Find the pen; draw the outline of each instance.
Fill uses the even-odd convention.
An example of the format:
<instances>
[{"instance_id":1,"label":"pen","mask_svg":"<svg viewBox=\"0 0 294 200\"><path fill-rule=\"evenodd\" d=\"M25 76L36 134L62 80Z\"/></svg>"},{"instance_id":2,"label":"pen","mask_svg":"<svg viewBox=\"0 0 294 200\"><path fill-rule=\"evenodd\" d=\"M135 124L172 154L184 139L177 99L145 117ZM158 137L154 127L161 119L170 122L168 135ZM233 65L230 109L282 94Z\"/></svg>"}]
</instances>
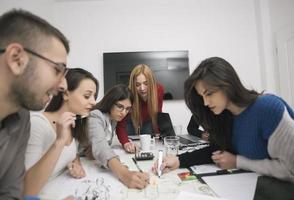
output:
<instances>
[{"instance_id":1,"label":"pen","mask_svg":"<svg viewBox=\"0 0 294 200\"><path fill-rule=\"evenodd\" d=\"M140 172L143 172L139 166L135 158L133 157L132 159L135 164L137 168Z\"/></svg>"},{"instance_id":2,"label":"pen","mask_svg":"<svg viewBox=\"0 0 294 200\"><path fill-rule=\"evenodd\" d=\"M199 181L200 183L205 184L206 184L206 183L199 174L194 173L194 172L190 166L188 169L190 172L190 174L194 175Z\"/></svg>"},{"instance_id":3,"label":"pen","mask_svg":"<svg viewBox=\"0 0 294 200\"><path fill-rule=\"evenodd\" d=\"M158 155L158 169L157 170L159 179L162 173L161 168L162 163L163 159L162 161L163 157L163 151L161 150L159 150Z\"/></svg>"},{"instance_id":4,"label":"pen","mask_svg":"<svg viewBox=\"0 0 294 200\"><path fill-rule=\"evenodd\" d=\"M216 173L218 175L226 174L230 174L243 173L250 172L250 171L239 169L225 169L221 170L217 170Z\"/></svg>"}]
</instances>

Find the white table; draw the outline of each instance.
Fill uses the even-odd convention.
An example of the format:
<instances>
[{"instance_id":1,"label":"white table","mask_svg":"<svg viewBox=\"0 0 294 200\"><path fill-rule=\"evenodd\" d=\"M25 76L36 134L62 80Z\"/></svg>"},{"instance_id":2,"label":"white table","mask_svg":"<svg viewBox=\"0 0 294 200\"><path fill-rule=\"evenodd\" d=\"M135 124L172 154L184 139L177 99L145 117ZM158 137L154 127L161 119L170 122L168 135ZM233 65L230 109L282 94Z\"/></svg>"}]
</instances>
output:
<instances>
[{"instance_id":1,"label":"white table","mask_svg":"<svg viewBox=\"0 0 294 200\"><path fill-rule=\"evenodd\" d=\"M133 199L137 200L146 199L166 199L171 200L177 198L181 191L193 193L212 195L216 194L224 198L234 200L238 199L247 200L251 200L255 190L257 175L253 173L246 174L242 174L242 176L222 175L204 178L208 185L204 184L204 185L197 181L190 181L182 182L179 178L177 174L189 170L185 169L178 169L162 176L158 181L158 186L156 187L149 185L146 189L142 190L129 189L125 186L108 170L100 168L94 161L90 161L83 158L81 160L86 173L86 177L81 179L75 179L71 177L65 172L58 177L48 183L43 189L41 198L47 200L55 200L64 198L69 195L80 196L84 195L86 192L91 195L98 192L102 200L112 199L116 200L123 199ZM131 159L134 155L125 153L119 144L114 146L115 151L120 157L121 161L128 166L130 170L139 171ZM151 172L151 167L154 161L139 161L138 163L143 171L150 173L150 176L154 176ZM163 149L163 147L160 143L156 142L156 150L152 150L157 157L157 149Z\"/></svg>"}]
</instances>

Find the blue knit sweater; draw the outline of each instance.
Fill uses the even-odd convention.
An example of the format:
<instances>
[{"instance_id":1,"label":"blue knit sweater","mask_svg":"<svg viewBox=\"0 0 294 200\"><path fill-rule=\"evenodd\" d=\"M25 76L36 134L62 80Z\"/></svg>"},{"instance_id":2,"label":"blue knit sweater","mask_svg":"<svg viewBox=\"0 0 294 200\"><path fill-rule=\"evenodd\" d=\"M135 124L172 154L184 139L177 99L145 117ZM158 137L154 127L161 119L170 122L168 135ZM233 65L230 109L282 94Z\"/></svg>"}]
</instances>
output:
<instances>
[{"instance_id":1,"label":"blue knit sweater","mask_svg":"<svg viewBox=\"0 0 294 200\"><path fill-rule=\"evenodd\" d=\"M282 118L285 107L293 120L294 118L294 112L284 100L277 96L269 94L267 94L258 97L256 101L240 114L234 117L233 122L233 138L232 142L234 150L236 154L242 155L250 159L260 159L269 158L268 149L267 150L268 142L269 138L275 130L280 122Z\"/></svg>"}]
</instances>

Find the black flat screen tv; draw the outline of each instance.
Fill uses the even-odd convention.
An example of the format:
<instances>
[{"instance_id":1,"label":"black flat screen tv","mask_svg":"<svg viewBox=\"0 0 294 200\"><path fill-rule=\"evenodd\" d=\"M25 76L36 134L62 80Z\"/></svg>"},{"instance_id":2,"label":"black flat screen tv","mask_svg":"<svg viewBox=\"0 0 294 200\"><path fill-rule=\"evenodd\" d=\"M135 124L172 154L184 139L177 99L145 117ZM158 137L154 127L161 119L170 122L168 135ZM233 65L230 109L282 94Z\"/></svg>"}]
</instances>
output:
<instances>
[{"instance_id":1,"label":"black flat screen tv","mask_svg":"<svg viewBox=\"0 0 294 200\"><path fill-rule=\"evenodd\" d=\"M164 97L165 100L169 100L173 99L178 100L184 98L184 81L188 78L189 74L189 69L188 50L183 50L181 51L155 51L133 52L115 52L103 53L104 85L104 92L105 92L115 85L121 83L128 85L130 74L134 66L138 64L145 64L149 66L155 74L157 81L161 83L164 87L165 92Z\"/></svg>"}]
</instances>

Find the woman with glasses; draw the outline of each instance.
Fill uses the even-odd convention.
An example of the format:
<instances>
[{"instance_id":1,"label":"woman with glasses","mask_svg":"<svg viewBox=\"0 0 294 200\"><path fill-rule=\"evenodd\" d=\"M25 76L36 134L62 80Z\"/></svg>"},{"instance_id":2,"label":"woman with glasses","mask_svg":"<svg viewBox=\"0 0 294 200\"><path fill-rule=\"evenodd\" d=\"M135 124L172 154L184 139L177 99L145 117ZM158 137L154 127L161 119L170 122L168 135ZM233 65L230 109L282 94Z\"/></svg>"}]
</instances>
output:
<instances>
[{"instance_id":1,"label":"woman with glasses","mask_svg":"<svg viewBox=\"0 0 294 200\"><path fill-rule=\"evenodd\" d=\"M167 171L180 167L187 167L199 164L214 163L223 169L229 169L238 168L253 171L265 175L294 182L294 110L281 98L272 94L264 94L245 88L241 82L236 72L229 62L219 57L213 57L202 61L199 65L185 82L185 100L188 107L195 117L197 123L202 125L209 133L210 147L172 157L167 157L162 164L162 170Z\"/></svg>"},{"instance_id":2,"label":"woman with glasses","mask_svg":"<svg viewBox=\"0 0 294 200\"><path fill-rule=\"evenodd\" d=\"M129 87L134 95L134 100L132 113L131 113L125 118L120 122L118 123L116 132L119 140L123 147L127 152L134 153L136 149L136 145L128 139L128 135L138 135L141 133L146 134L157 133L159 132L157 124L157 116L158 112L162 112L163 98L164 90L162 85L157 82L153 72L146 64L140 64L135 66L131 73L129 81Z\"/></svg>"},{"instance_id":3,"label":"woman with glasses","mask_svg":"<svg viewBox=\"0 0 294 200\"><path fill-rule=\"evenodd\" d=\"M31 113L31 129L30 136L25 156L25 163L26 169L24 189L25 196L37 196L38 194L46 196L45 192L40 192L45 186L48 181L55 178L67 168L70 175L75 178L81 178L85 176L85 172L82 167L79 160L77 148L78 144L87 145L88 141L87 132L87 119L82 117L88 115L95 104L95 100L97 96L98 86L98 82L91 73L82 69L76 68L74 69L69 69L66 75L67 89L65 92L59 94L53 98L43 113Z\"/></svg>"},{"instance_id":4,"label":"woman with glasses","mask_svg":"<svg viewBox=\"0 0 294 200\"><path fill-rule=\"evenodd\" d=\"M147 185L148 181L148 175L140 172L134 172L130 171L124 166L120 162L117 155L113 151L111 148L112 140L115 133L117 122L121 121L131 110L133 101L133 96L131 92L127 86L121 84L113 87L108 91L100 102L96 105L94 110L91 113L89 119L89 135L90 145L86 149L86 153L87 157L93 158L99 162L103 166L110 169L124 184L130 188L137 188L142 189Z\"/></svg>"}]
</instances>

